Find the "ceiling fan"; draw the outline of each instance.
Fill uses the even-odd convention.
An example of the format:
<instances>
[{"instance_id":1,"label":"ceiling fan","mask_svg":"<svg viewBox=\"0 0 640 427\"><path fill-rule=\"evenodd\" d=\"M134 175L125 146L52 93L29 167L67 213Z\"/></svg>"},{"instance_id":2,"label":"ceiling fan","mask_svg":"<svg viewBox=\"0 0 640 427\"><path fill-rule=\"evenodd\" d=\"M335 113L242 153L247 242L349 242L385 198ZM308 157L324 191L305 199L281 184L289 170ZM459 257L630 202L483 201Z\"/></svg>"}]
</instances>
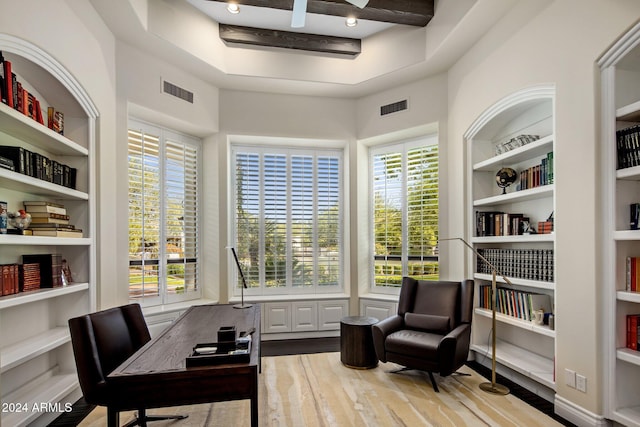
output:
<instances>
[{"instance_id":1,"label":"ceiling fan","mask_svg":"<svg viewBox=\"0 0 640 427\"><path fill-rule=\"evenodd\" d=\"M291 27L296 28L300 28L304 27L305 23L305 19L307 6L307 0L294 0ZM369 0L346 0L347 2L352 4L362 9L366 6Z\"/></svg>"}]
</instances>

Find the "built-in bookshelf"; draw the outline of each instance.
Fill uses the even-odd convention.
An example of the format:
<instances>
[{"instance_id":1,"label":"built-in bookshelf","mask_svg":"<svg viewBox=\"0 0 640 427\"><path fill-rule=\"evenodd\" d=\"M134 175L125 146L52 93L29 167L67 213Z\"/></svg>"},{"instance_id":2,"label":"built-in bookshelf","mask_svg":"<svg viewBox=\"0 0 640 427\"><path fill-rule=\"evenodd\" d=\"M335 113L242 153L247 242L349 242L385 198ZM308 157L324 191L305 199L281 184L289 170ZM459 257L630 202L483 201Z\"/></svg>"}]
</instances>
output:
<instances>
[{"instance_id":1,"label":"built-in bookshelf","mask_svg":"<svg viewBox=\"0 0 640 427\"><path fill-rule=\"evenodd\" d=\"M640 352L626 347L629 341L627 319L629 315L640 314L640 293L629 289L631 271L629 259L640 256L640 230L632 229L631 205L640 201L640 169L638 161L640 152L640 141L636 126L640 125L640 24L621 37L599 61L602 73L602 148L601 183L603 230L602 258L603 262L602 277L605 350L604 398L607 417L622 425L640 426L640 395L637 390L640 379Z\"/></svg>"},{"instance_id":2,"label":"built-in bookshelf","mask_svg":"<svg viewBox=\"0 0 640 427\"><path fill-rule=\"evenodd\" d=\"M508 277L510 284L498 275L497 280L499 302L496 332L496 358L498 372L519 383L551 402L555 394L555 332L554 328L555 284L555 252L556 232L553 228L555 213L554 149L555 145L554 102L556 89L552 86L537 86L525 89L506 97L486 110L474 123L465 135L468 164L467 196L468 216L467 238L474 248ZM491 270L480 257L471 256L469 266L476 282L472 340L471 349L476 360L491 367L491 329L490 288L492 277ZM533 305L542 300L546 301L542 322L536 322ZM498 186L498 172L505 173L503 168L507 168L509 177L515 175L516 180L506 187L503 179Z\"/></svg>"},{"instance_id":3,"label":"built-in bookshelf","mask_svg":"<svg viewBox=\"0 0 640 427\"><path fill-rule=\"evenodd\" d=\"M15 77L28 92L34 95L44 113L44 120L39 120L0 102L0 134L2 145L23 148L48 161L66 165L77 170L75 185L71 186L4 167L0 167L0 200L7 203L7 210L12 213L24 208L23 201L48 201L63 205L74 223L82 230L81 237L66 238L15 234L0 234L0 264L21 264L23 255L62 255L73 274L73 281L65 285L22 291L0 297L0 392L2 403L21 404L20 408L3 406L1 425L22 426L30 424L45 425L61 414L54 408L65 408L66 403L74 403L81 395L77 377L67 320L96 309L96 276L94 151L96 111L88 96L69 71L46 52L26 41L0 33L0 48L5 60L10 61ZM65 125L63 133L49 128L46 115L48 106L64 109ZM42 410L44 404L52 410Z\"/></svg>"}]
</instances>

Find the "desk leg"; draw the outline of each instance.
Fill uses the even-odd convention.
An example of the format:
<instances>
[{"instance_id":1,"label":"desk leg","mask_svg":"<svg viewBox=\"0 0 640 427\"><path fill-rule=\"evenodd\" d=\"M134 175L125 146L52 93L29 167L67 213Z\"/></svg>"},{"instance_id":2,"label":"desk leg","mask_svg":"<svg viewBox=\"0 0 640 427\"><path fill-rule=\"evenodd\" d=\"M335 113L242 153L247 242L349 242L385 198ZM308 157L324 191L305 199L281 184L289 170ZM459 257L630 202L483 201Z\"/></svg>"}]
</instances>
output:
<instances>
[{"instance_id":1,"label":"desk leg","mask_svg":"<svg viewBox=\"0 0 640 427\"><path fill-rule=\"evenodd\" d=\"M253 371L253 382L252 380L253 389L251 395L250 403L251 407L251 427L258 427L259 410L258 405L258 397L259 393L258 384L258 373L255 371Z\"/></svg>"},{"instance_id":2,"label":"desk leg","mask_svg":"<svg viewBox=\"0 0 640 427\"><path fill-rule=\"evenodd\" d=\"M118 427L119 425L119 412L110 408L107 408L107 426L110 427Z\"/></svg>"}]
</instances>

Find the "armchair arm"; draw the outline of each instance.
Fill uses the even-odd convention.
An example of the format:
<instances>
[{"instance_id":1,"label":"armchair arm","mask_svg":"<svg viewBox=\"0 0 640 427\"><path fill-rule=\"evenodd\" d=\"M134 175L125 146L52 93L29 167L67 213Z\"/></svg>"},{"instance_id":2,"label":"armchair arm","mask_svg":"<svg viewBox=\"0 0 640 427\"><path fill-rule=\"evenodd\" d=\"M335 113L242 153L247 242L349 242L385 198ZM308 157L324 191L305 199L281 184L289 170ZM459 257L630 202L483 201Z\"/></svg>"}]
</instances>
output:
<instances>
[{"instance_id":1,"label":"armchair arm","mask_svg":"<svg viewBox=\"0 0 640 427\"><path fill-rule=\"evenodd\" d=\"M450 375L466 362L468 355L470 344L471 325L467 322L458 326L441 339L438 349L438 354L440 370L440 375L445 376Z\"/></svg>"},{"instance_id":2,"label":"armchair arm","mask_svg":"<svg viewBox=\"0 0 640 427\"><path fill-rule=\"evenodd\" d=\"M397 330L401 329L404 323L404 321L402 317L398 315L394 315L377 323L372 326L372 333L375 351L378 358L383 363L387 361L384 343L387 336Z\"/></svg>"}]
</instances>

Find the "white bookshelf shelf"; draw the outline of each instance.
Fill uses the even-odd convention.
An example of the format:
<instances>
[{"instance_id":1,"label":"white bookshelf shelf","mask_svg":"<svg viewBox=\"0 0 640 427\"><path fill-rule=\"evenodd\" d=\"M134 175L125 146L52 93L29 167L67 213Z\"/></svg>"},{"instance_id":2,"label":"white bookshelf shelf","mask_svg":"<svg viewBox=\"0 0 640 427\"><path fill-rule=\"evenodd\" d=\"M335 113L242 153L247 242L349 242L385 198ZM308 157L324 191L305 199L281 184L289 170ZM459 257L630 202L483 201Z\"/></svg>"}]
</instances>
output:
<instances>
[{"instance_id":1,"label":"white bookshelf shelf","mask_svg":"<svg viewBox=\"0 0 640 427\"><path fill-rule=\"evenodd\" d=\"M487 243L524 243L547 242L555 242L555 232L550 234L535 234L523 235L501 236L494 236L472 237L472 243L480 244Z\"/></svg>"},{"instance_id":2,"label":"white bookshelf shelf","mask_svg":"<svg viewBox=\"0 0 640 427\"><path fill-rule=\"evenodd\" d=\"M0 188L9 188L13 190L33 194L35 194L69 200L88 200L89 196L87 193L42 180L9 170L0 168Z\"/></svg>"},{"instance_id":3,"label":"white bookshelf shelf","mask_svg":"<svg viewBox=\"0 0 640 427\"><path fill-rule=\"evenodd\" d=\"M70 335L68 327L58 327L12 345L6 347L0 350L0 372L4 372L23 363L62 345L70 341Z\"/></svg>"},{"instance_id":4,"label":"white bookshelf shelf","mask_svg":"<svg viewBox=\"0 0 640 427\"><path fill-rule=\"evenodd\" d=\"M504 341L498 340L496 344L496 358L497 362L555 391L554 372L554 361L527 350ZM476 352L486 357L491 358L491 347L486 345L472 344L471 349Z\"/></svg>"},{"instance_id":5,"label":"white bookshelf shelf","mask_svg":"<svg viewBox=\"0 0 640 427\"><path fill-rule=\"evenodd\" d=\"M537 334L546 336L551 338L555 338L555 330L551 330L548 326L542 325L544 326L535 325L534 323L500 313L496 313L496 321L514 326ZM475 307L475 313L484 317L491 318L492 314L491 310Z\"/></svg>"},{"instance_id":6,"label":"white bookshelf shelf","mask_svg":"<svg viewBox=\"0 0 640 427\"><path fill-rule=\"evenodd\" d=\"M617 291L616 294L616 299L619 301L623 301L635 303L640 303L640 294L639 292Z\"/></svg>"},{"instance_id":7,"label":"white bookshelf shelf","mask_svg":"<svg viewBox=\"0 0 640 427\"><path fill-rule=\"evenodd\" d=\"M620 180L640 181L640 166L631 167L617 170L616 171L616 178Z\"/></svg>"},{"instance_id":8,"label":"white bookshelf shelf","mask_svg":"<svg viewBox=\"0 0 640 427\"><path fill-rule=\"evenodd\" d=\"M82 292L89 289L89 283L74 283L67 286L52 288L48 288L18 293L13 295L5 296L0 298L0 310L21 305L49 299L78 292Z\"/></svg>"},{"instance_id":9,"label":"white bookshelf shelf","mask_svg":"<svg viewBox=\"0 0 640 427\"><path fill-rule=\"evenodd\" d=\"M623 425L627 426L640 427L640 422L637 420L640 420L640 405L638 406L618 408L614 413L614 421Z\"/></svg>"},{"instance_id":10,"label":"white bookshelf shelf","mask_svg":"<svg viewBox=\"0 0 640 427\"><path fill-rule=\"evenodd\" d=\"M616 351L616 358L619 360L636 365L640 366L640 351L637 351L626 348L617 348Z\"/></svg>"},{"instance_id":11,"label":"white bookshelf shelf","mask_svg":"<svg viewBox=\"0 0 640 427\"><path fill-rule=\"evenodd\" d=\"M76 373L67 373L61 374L53 375L35 384L30 384L6 397L5 402L18 402L25 405L29 410L25 412L14 412L2 414L1 424L8 426L21 426L26 425L34 421L43 414L40 412L30 410L46 402L57 402L75 390L78 386L78 381Z\"/></svg>"},{"instance_id":12,"label":"white bookshelf shelf","mask_svg":"<svg viewBox=\"0 0 640 427\"><path fill-rule=\"evenodd\" d=\"M631 122L640 121L640 101L637 101L619 108L616 111L616 119L622 121L627 121Z\"/></svg>"},{"instance_id":13,"label":"white bookshelf shelf","mask_svg":"<svg viewBox=\"0 0 640 427\"><path fill-rule=\"evenodd\" d=\"M486 207L497 206L510 203L527 201L551 197L553 195L555 188L554 183L521 191L514 191L510 193L493 196L475 200L473 202L473 207Z\"/></svg>"},{"instance_id":14,"label":"white bookshelf shelf","mask_svg":"<svg viewBox=\"0 0 640 427\"><path fill-rule=\"evenodd\" d=\"M51 245L60 246L86 246L91 244L92 240L86 237L82 238L71 238L40 236L3 235L0 235L0 244L7 245L22 245L53 246Z\"/></svg>"},{"instance_id":15,"label":"white bookshelf shelf","mask_svg":"<svg viewBox=\"0 0 640 427\"><path fill-rule=\"evenodd\" d=\"M533 157L545 155L549 152L553 150L553 135L548 135L538 140L523 146L480 162L476 163L472 168L476 171L495 171L496 167L507 163L516 163L530 159Z\"/></svg>"},{"instance_id":16,"label":"white bookshelf shelf","mask_svg":"<svg viewBox=\"0 0 640 427\"><path fill-rule=\"evenodd\" d=\"M42 149L52 154L76 156L88 156L88 150L80 145L59 134L12 108L0 102L0 128L3 133L10 135L18 139L26 141L32 145Z\"/></svg>"},{"instance_id":17,"label":"white bookshelf shelf","mask_svg":"<svg viewBox=\"0 0 640 427\"><path fill-rule=\"evenodd\" d=\"M640 240L640 230L619 230L614 232L613 239L617 241L629 241Z\"/></svg>"},{"instance_id":18,"label":"white bookshelf shelf","mask_svg":"<svg viewBox=\"0 0 640 427\"><path fill-rule=\"evenodd\" d=\"M555 290L555 282L536 281L510 277L511 276L507 276L514 285L523 286L531 288L543 289L550 290ZM492 280L492 275L488 274L479 273L475 273L474 278L478 280L488 281L491 282ZM496 279L497 283L502 284L506 283L502 277L498 276Z\"/></svg>"}]
</instances>

